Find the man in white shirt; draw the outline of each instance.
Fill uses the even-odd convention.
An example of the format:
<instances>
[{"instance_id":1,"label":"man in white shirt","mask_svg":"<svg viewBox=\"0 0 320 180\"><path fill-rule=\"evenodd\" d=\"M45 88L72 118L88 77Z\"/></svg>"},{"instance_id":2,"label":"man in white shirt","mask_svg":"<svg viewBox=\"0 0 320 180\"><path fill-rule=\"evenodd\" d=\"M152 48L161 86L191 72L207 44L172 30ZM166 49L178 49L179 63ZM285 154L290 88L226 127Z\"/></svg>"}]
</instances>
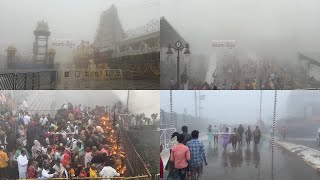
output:
<instances>
[{"instance_id":1,"label":"man in white shirt","mask_svg":"<svg viewBox=\"0 0 320 180\"><path fill-rule=\"evenodd\" d=\"M120 172L119 174L115 169L110 166L104 166L102 170L99 172L101 173L99 173L101 177L108 177L106 178L116 177L114 176L118 177L120 176Z\"/></svg>"},{"instance_id":2,"label":"man in white shirt","mask_svg":"<svg viewBox=\"0 0 320 180\"><path fill-rule=\"evenodd\" d=\"M24 150L22 150L20 155L18 156L17 161L18 165L19 177L21 179L25 179L27 178L27 174L28 160L26 155L26 151Z\"/></svg>"},{"instance_id":3,"label":"man in white shirt","mask_svg":"<svg viewBox=\"0 0 320 180\"><path fill-rule=\"evenodd\" d=\"M42 126L46 125L46 124L48 120L46 116L44 115L42 115L41 119L40 117L40 122Z\"/></svg>"},{"instance_id":4,"label":"man in white shirt","mask_svg":"<svg viewBox=\"0 0 320 180\"><path fill-rule=\"evenodd\" d=\"M65 172L66 169L65 169L60 161L61 160L56 160L56 162L54 166L52 167L55 171L55 173L53 174L59 175L60 178Z\"/></svg>"},{"instance_id":5,"label":"man in white shirt","mask_svg":"<svg viewBox=\"0 0 320 180\"><path fill-rule=\"evenodd\" d=\"M44 179L51 178L55 175L53 174L49 174L49 166L46 165L43 169L41 175L41 179Z\"/></svg>"},{"instance_id":6,"label":"man in white shirt","mask_svg":"<svg viewBox=\"0 0 320 180\"><path fill-rule=\"evenodd\" d=\"M24 125L27 126L29 124L31 117L27 115L29 114L27 112L26 114L23 118Z\"/></svg>"}]
</instances>

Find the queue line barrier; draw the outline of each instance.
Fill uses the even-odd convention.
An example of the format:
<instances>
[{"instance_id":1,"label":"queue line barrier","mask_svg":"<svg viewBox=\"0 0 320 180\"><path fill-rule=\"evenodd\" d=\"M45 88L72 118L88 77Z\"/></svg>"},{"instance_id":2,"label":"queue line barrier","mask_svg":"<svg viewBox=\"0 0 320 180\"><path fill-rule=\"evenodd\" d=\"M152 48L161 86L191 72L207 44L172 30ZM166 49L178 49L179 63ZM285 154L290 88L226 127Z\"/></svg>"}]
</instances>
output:
<instances>
[{"instance_id":1,"label":"queue line barrier","mask_svg":"<svg viewBox=\"0 0 320 180\"><path fill-rule=\"evenodd\" d=\"M146 175L146 176L127 177L102 177L88 178L90 177L82 178L77 177L63 178L47 178L47 180L94 180L92 179L97 180L133 180L131 179L138 180L151 180L151 177ZM18 179L21 180L37 180L35 179Z\"/></svg>"},{"instance_id":2,"label":"queue line barrier","mask_svg":"<svg viewBox=\"0 0 320 180\"><path fill-rule=\"evenodd\" d=\"M120 80L122 84L124 78L129 80L133 80L133 72L127 71L123 72L123 70L119 69L44 69L40 71L34 70L27 70L22 72L17 70L8 70L0 72L0 90L39 90L54 89L57 84L62 82L65 80L77 80L89 79L98 80L115 79Z\"/></svg>"},{"instance_id":3,"label":"queue line barrier","mask_svg":"<svg viewBox=\"0 0 320 180\"><path fill-rule=\"evenodd\" d=\"M128 180L132 179L141 180L151 180L150 176L138 176L134 177L108 177L110 178L105 177L89 178L70 178L68 179L77 180L90 180L94 179L99 180ZM52 180L66 180L69 178L51 178L53 179L49 179Z\"/></svg>"},{"instance_id":4,"label":"queue line barrier","mask_svg":"<svg viewBox=\"0 0 320 180\"><path fill-rule=\"evenodd\" d=\"M81 78L85 78L104 79L121 79L123 78L123 74L121 69L61 69L63 70L59 70L59 78L68 79Z\"/></svg>"},{"instance_id":5,"label":"queue line barrier","mask_svg":"<svg viewBox=\"0 0 320 180\"><path fill-rule=\"evenodd\" d=\"M57 110L31 110L29 109L24 111L30 113L28 114L32 114L47 115L48 114L53 115L57 113ZM22 113L18 113L21 114L22 116Z\"/></svg>"}]
</instances>

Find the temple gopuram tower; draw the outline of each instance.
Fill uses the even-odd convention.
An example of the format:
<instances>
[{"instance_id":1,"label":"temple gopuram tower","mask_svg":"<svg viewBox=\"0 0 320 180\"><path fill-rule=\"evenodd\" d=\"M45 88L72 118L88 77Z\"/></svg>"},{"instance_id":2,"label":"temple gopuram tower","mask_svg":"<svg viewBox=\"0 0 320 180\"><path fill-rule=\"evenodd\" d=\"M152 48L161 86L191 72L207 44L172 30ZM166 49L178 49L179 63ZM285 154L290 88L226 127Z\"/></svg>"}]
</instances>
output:
<instances>
[{"instance_id":1,"label":"temple gopuram tower","mask_svg":"<svg viewBox=\"0 0 320 180\"><path fill-rule=\"evenodd\" d=\"M109 51L117 52L119 50L120 42L125 36L118 14L117 7L116 9L115 5L111 5L109 9L105 11L101 14L100 21L94 41L94 45L98 50L103 49Z\"/></svg>"},{"instance_id":2,"label":"temple gopuram tower","mask_svg":"<svg viewBox=\"0 0 320 180\"><path fill-rule=\"evenodd\" d=\"M37 27L35 31L34 29L35 41L33 47L33 51L34 55L33 60L34 58L34 63L39 64L45 63L49 61L47 60L48 56L48 42L50 34L51 34L49 30L48 23L47 23L43 21L39 21L37 25Z\"/></svg>"},{"instance_id":3,"label":"temple gopuram tower","mask_svg":"<svg viewBox=\"0 0 320 180\"><path fill-rule=\"evenodd\" d=\"M11 67L11 65L15 63L16 59L16 55L17 49L12 45L10 46L6 49L7 55L7 66L10 67Z\"/></svg>"}]
</instances>

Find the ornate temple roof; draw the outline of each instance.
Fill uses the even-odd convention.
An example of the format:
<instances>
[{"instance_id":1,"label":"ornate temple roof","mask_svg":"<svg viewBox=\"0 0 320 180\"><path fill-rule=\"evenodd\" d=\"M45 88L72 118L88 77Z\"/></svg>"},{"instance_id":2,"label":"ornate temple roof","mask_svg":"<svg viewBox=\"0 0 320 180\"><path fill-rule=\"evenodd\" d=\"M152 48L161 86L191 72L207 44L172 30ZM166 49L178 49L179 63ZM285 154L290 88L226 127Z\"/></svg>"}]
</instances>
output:
<instances>
[{"instance_id":1,"label":"ornate temple roof","mask_svg":"<svg viewBox=\"0 0 320 180\"><path fill-rule=\"evenodd\" d=\"M120 42L125 36L124 32L121 25L116 7L114 5L110 5L112 6L101 14L100 21L94 41L95 48L96 47L100 49L104 48L111 49L117 49L116 44Z\"/></svg>"},{"instance_id":2,"label":"ornate temple roof","mask_svg":"<svg viewBox=\"0 0 320 180\"><path fill-rule=\"evenodd\" d=\"M38 21L36 29L34 32L35 35L48 36L50 36L50 33L48 23L43 20L42 21Z\"/></svg>"},{"instance_id":3,"label":"ornate temple roof","mask_svg":"<svg viewBox=\"0 0 320 180\"><path fill-rule=\"evenodd\" d=\"M12 45L11 45L5 50L8 51L17 51L17 49Z\"/></svg>"},{"instance_id":4,"label":"ornate temple roof","mask_svg":"<svg viewBox=\"0 0 320 180\"><path fill-rule=\"evenodd\" d=\"M56 50L52 48L49 48L48 51L49 54L56 54Z\"/></svg>"},{"instance_id":5,"label":"ornate temple roof","mask_svg":"<svg viewBox=\"0 0 320 180\"><path fill-rule=\"evenodd\" d=\"M36 30L43 31L49 31L48 23L43 20L41 22L40 20L37 24L37 26Z\"/></svg>"}]
</instances>

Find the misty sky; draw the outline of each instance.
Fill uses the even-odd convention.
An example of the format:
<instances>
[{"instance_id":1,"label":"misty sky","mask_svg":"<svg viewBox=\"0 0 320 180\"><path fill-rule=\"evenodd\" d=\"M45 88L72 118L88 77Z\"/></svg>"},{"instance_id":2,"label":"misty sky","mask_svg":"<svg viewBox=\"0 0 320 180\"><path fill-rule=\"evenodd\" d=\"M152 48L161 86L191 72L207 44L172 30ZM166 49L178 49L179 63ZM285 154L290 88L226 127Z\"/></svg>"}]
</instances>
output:
<instances>
[{"instance_id":1,"label":"misty sky","mask_svg":"<svg viewBox=\"0 0 320 180\"><path fill-rule=\"evenodd\" d=\"M70 102L76 105L80 104L90 106L92 107L96 105L105 106L112 106L114 102L118 100L118 99L122 101L125 108L127 100L127 96L128 90L115 90L117 91L111 90L73 90L63 91L59 90L61 91L57 91L56 95L57 107L61 107L63 103L67 103ZM130 90L129 107L129 111L132 113L145 113L147 117L150 117L152 113L156 113L160 114L160 90ZM51 96L53 91L41 90L34 93L43 92ZM33 101L29 99L28 101ZM160 117L158 114L158 118Z\"/></svg>"},{"instance_id":2,"label":"misty sky","mask_svg":"<svg viewBox=\"0 0 320 180\"><path fill-rule=\"evenodd\" d=\"M228 122L232 123L243 122L255 123L259 119L260 91L247 91L243 90L239 91L224 91L200 91L200 95L206 95L205 100L201 101L201 105L203 108L201 111L202 117L212 119L212 121L215 119L221 122ZM183 113L185 108L187 109L187 113L194 116L194 111L195 107L194 102L194 91L190 90L188 91L173 91L173 111L179 113ZM265 121L272 121L273 116L274 102L274 91L269 91L265 90L262 94L262 119ZM277 91L278 95L277 97L278 101L277 106L277 119L281 118L286 117L286 108L288 95L290 94L290 91ZM170 91L161 91L160 95L161 97L161 109L170 112Z\"/></svg>"},{"instance_id":3,"label":"misty sky","mask_svg":"<svg viewBox=\"0 0 320 180\"><path fill-rule=\"evenodd\" d=\"M5 50L9 45L14 44L18 49L18 51L23 52L23 51L32 52L32 46L34 41L34 37L33 33L39 20L44 20L48 22L51 33L51 38L68 39L78 42L85 40L92 42L97 30L101 13L105 10L109 8L111 4L115 4L117 8L124 30L133 29L144 25L152 19L159 18L160 8L159 0L91 0L30 0L26 1L16 0L0 0L0 54L3 54Z\"/></svg>"},{"instance_id":4,"label":"misty sky","mask_svg":"<svg viewBox=\"0 0 320 180\"><path fill-rule=\"evenodd\" d=\"M160 109L160 91L156 90L152 91L153 90L131 90L129 96L129 109L131 113L145 113L147 117L150 117L152 113L158 113L159 115ZM108 105L108 98L111 96L115 95L117 99L120 99L124 104L125 105L127 101L127 95L128 91L126 90L119 90L115 91L109 90L96 90L94 91L71 91L69 94L69 91L60 91L69 95L70 95L70 97L74 97L74 99L70 98L69 99L69 101L81 101L81 97L83 97L83 103L87 103L89 101L91 105L92 104L96 104L95 103L103 105Z\"/></svg>"},{"instance_id":5,"label":"misty sky","mask_svg":"<svg viewBox=\"0 0 320 180\"><path fill-rule=\"evenodd\" d=\"M173 26L190 44L192 53L206 53L214 50L211 46L213 40L236 40L236 48L242 48L242 50L258 52L286 53L290 54L296 52L297 50L311 52L315 51L319 52L320 42L320 0L264 0L262 1L254 0L176 0L161 0L160 8L161 16L164 16Z\"/></svg>"}]
</instances>

